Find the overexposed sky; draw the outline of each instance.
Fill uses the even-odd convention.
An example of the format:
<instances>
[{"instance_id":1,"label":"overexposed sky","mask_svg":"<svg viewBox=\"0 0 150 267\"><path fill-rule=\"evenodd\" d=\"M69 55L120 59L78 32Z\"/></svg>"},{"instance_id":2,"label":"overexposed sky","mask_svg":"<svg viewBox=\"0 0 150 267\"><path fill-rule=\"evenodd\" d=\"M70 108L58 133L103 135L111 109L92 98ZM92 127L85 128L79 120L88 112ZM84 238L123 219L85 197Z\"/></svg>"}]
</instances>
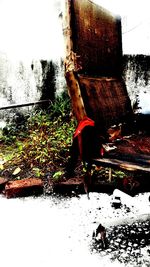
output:
<instances>
[{"instance_id":1,"label":"overexposed sky","mask_svg":"<svg viewBox=\"0 0 150 267\"><path fill-rule=\"evenodd\" d=\"M0 0L0 52L5 52L9 54L9 56L21 58L50 58L59 57L62 53L62 46L60 45L62 42L61 28L61 24L58 17L59 13L59 8L57 8L59 1L55 0Z\"/></svg>"},{"instance_id":2,"label":"overexposed sky","mask_svg":"<svg viewBox=\"0 0 150 267\"><path fill-rule=\"evenodd\" d=\"M126 54L150 54L150 17L149 13L150 1L148 0L97 0L93 0L93 2L97 3L106 8L115 14L117 14L121 16L122 20L122 32L123 48L123 52Z\"/></svg>"},{"instance_id":3,"label":"overexposed sky","mask_svg":"<svg viewBox=\"0 0 150 267\"><path fill-rule=\"evenodd\" d=\"M63 43L61 31L61 22L58 16L60 11L59 3L64 0L0 0L0 51L5 53L12 57L21 58L41 58L46 59L53 58L57 58L63 55ZM138 54L136 53L150 54L150 29L149 0L97 0L93 0L114 13L121 15L122 19L123 45L123 52L127 54Z\"/></svg>"}]
</instances>

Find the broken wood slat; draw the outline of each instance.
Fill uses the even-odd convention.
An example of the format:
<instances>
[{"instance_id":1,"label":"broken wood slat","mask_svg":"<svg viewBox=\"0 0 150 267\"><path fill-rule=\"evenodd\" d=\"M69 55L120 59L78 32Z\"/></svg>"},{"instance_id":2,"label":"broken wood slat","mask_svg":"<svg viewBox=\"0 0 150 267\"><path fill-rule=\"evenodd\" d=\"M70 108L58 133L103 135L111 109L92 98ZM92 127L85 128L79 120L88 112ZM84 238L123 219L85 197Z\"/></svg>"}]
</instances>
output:
<instances>
[{"instance_id":1,"label":"broken wood slat","mask_svg":"<svg viewBox=\"0 0 150 267\"><path fill-rule=\"evenodd\" d=\"M34 195L38 195L43 193L43 181L41 179L33 178L27 178L20 180L10 181L6 184L4 194L5 194L7 198L16 197L22 197Z\"/></svg>"},{"instance_id":2,"label":"broken wood slat","mask_svg":"<svg viewBox=\"0 0 150 267\"><path fill-rule=\"evenodd\" d=\"M150 172L150 164L144 165L142 163L142 165L135 163L121 160L117 159L104 158L101 158L97 159L93 159L93 164L94 164L106 167L115 167L128 170L131 171L135 171L137 170L146 172Z\"/></svg>"}]
</instances>

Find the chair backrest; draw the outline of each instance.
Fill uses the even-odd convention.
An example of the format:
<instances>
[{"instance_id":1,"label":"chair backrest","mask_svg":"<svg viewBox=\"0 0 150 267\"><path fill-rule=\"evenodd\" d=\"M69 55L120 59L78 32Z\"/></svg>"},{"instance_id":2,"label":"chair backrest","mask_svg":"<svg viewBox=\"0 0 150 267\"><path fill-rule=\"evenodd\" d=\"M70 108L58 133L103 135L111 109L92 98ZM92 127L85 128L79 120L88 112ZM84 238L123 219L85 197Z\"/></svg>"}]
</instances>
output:
<instances>
[{"instance_id":1,"label":"chair backrest","mask_svg":"<svg viewBox=\"0 0 150 267\"><path fill-rule=\"evenodd\" d=\"M70 45L67 44L67 53L73 52L76 61L77 71L77 78L87 115L99 125L108 127L114 124L117 124L126 120L131 117L132 111L130 100L126 88L125 84L122 78L122 48L121 25L121 21L120 17L116 17L106 10L89 0L67 0L69 7L66 16L69 20L69 28L66 28L66 33L67 38L70 38Z\"/></svg>"},{"instance_id":2,"label":"chair backrest","mask_svg":"<svg viewBox=\"0 0 150 267\"><path fill-rule=\"evenodd\" d=\"M95 78L80 76L78 77L83 100L87 114L87 116L94 120L96 124L100 129L103 127L106 129L113 125L117 125L117 124L131 121L132 117L132 111L130 101L126 92L126 88L123 80L121 79L111 77L111 78Z\"/></svg>"}]
</instances>

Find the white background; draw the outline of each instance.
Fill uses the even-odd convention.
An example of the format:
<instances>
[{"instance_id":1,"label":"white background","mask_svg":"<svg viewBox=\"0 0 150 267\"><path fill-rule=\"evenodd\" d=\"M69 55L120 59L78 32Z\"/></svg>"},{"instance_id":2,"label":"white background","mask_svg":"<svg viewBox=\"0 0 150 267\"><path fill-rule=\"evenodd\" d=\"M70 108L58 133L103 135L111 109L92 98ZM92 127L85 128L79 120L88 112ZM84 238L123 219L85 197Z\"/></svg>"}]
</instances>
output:
<instances>
[{"instance_id":1,"label":"white background","mask_svg":"<svg viewBox=\"0 0 150 267\"><path fill-rule=\"evenodd\" d=\"M122 20L122 26L123 52L126 54L146 54L146 55L150 54L150 19L149 10L150 4L149 0L138 0L140 1L132 0L95 0L93 1L98 3L102 6L108 9L112 12L121 16Z\"/></svg>"},{"instance_id":2,"label":"white background","mask_svg":"<svg viewBox=\"0 0 150 267\"><path fill-rule=\"evenodd\" d=\"M53 58L57 58L63 55L63 43L61 31L61 23L58 17L61 10L60 7L60 2L64 2L62 0L0 0L0 51L5 53L12 57L28 59L26 58L41 58L46 59ZM149 0L97 0L93 0L117 15L118 14L122 17L123 47L123 52L126 54L150 54L150 27L149 4Z\"/></svg>"}]
</instances>

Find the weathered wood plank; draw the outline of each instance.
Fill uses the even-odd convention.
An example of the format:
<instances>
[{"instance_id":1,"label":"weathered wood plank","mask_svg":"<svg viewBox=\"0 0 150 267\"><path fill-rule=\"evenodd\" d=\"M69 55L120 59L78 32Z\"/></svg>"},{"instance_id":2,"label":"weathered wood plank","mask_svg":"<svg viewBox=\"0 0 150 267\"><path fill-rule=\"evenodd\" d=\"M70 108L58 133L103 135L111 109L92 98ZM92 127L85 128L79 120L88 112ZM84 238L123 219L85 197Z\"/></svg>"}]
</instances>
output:
<instances>
[{"instance_id":1,"label":"weathered wood plank","mask_svg":"<svg viewBox=\"0 0 150 267\"><path fill-rule=\"evenodd\" d=\"M79 83L81 92L85 106L86 111L88 116L94 120L97 126L101 128L104 127L109 127L115 124L118 124L122 122L126 121L130 118L132 118L132 114L131 103L127 93L125 85L122 79L117 79L105 77L100 78L90 77L80 75L78 79L79 79Z\"/></svg>"},{"instance_id":2,"label":"weathered wood plank","mask_svg":"<svg viewBox=\"0 0 150 267\"><path fill-rule=\"evenodd\" d=\"M93 159L93 164L95 164L101 166L108 167L106 166L117 168L123 169L131 171L139 171L150 172L150 164L147 164L143 165L145 164L140 165L140 164L127 161L117 159L103 158L99 158L97 159Z\"/></svg>"},{"instance_id":3,"label":"weathered wood plank","mask_svg":"<svg viewBox=\"0 0 150 267\"><path fill-rule=\"evenodd\" d=\"M72 38L73 44L74 52L78 54L82 63L82 73L86 73L87 75L106 76L114 75L115 76L119 76L121 71L122 42L121 37L121 21L119 16L112 15L109 11L98 5L89 0L70 0L71 6L71 13L70 11L71 19Z\"/></svg>"}]
</instances>

